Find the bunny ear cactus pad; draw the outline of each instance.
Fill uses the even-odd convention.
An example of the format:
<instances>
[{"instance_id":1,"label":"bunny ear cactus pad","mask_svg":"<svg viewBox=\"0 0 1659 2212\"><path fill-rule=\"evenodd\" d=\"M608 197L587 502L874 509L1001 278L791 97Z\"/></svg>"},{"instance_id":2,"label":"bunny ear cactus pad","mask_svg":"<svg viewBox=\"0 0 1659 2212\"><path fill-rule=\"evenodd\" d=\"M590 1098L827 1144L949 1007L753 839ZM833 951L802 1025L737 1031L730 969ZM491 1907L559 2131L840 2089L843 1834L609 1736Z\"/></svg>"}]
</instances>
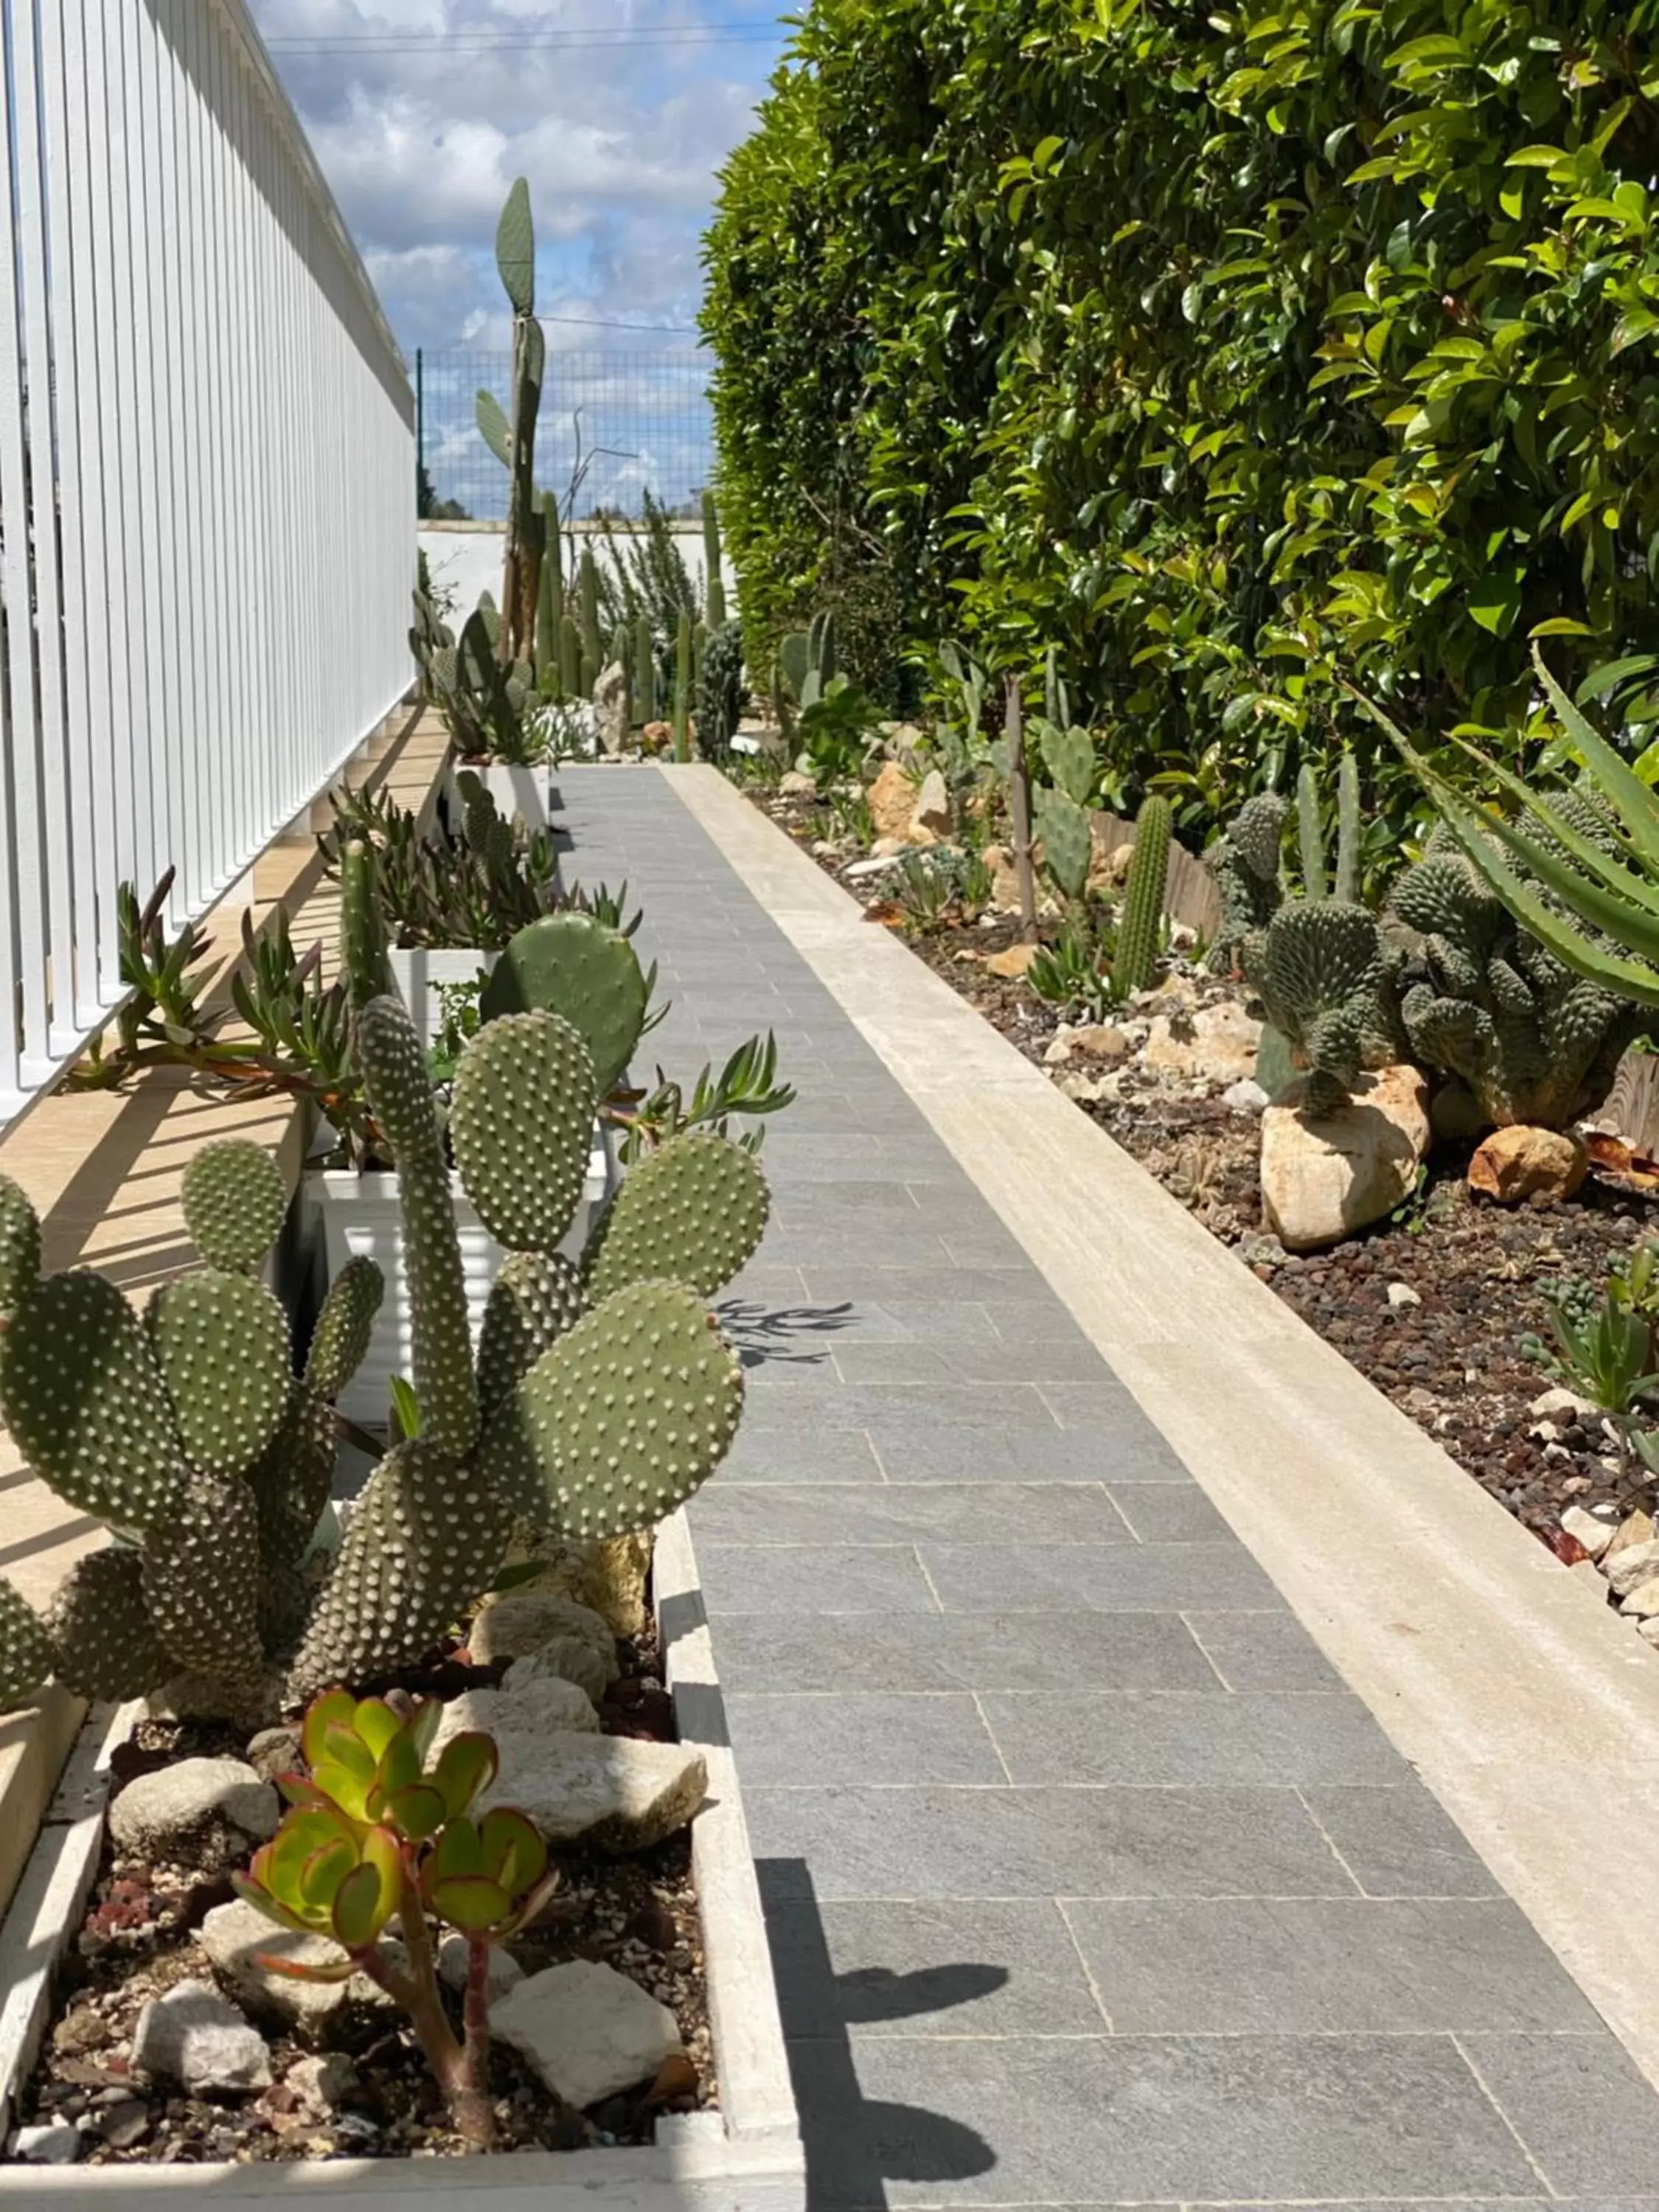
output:
<instances>
[{"instance_id":1,"label":"bunny ear cactus pad","mask_svg":"<svg viewBox=\"0 0 1659 2212\"><path fill-rule=\"evenodd\" d=\"M305 1379L319 1396L331 1402L343 1392L368 1354L375 1320L384 1298L385 1284L381 1270L373 1261L360 1255L349 1260L331 1284L317 1321L305 1369Z\"/></svg>"},{"instance_id":2,"label":"bunny ear cactus pad","mask_svg":"<svg viewBox=\"0 0 1659 2212\"><path fill-rule=\"evenodd\" d=\"M120 1291L105 1278L89 1271L74 1271L44 1280L21 1304L0 1340L0 1407L24 1456L37 1474L69 1504L125 1528L143 1530L173 1510L184 1466L171 1405L143 1325Z\"/></svg>"},{"instance_id":3,"label":"bunny ear cactus pad","mask_svg":"<svg viewBox=\"0 0 1659 2212\"><path fill-rule=\"evenodd\" d=\"M578 1031L592 1056L596 1095L605 1098L623 1074L643 1031L649 991L633 946L622 933L586 914L571 912L544 916L518 933L508 944L482 992L481 1013L486 1025L511 1014L539 1009L561 1016Z\"/></svg>"},{"instance_id":4,"label":"bunny ear cactus pad","mask_svg":"<svg viewBox=\"0 0 1659 2212\"><path fill-rule=\"evenodd\" d=\"M744 1266L761 1243L769 1214L769 1192L755 1156L717 1135L703 1132L674 1139L628 1173L594 1233L584 1259L590 1291L596 1302L634 1283L662 1279L688 1285L710 1297Z\"/></svg>"},{"instance_id":5,"label":"bunny ear cactus pad","mask_svg":"<svg viewBox=\"0 0 1659 2212\"><path fill-rule=\"evenodd\" d=\"M696 1492L720 1463L735 1436L742 1410L743 1386L739 1363L696 1294L678 1283L638 1284L610 1297L538 1359L487 1434L481 1458L498 1492L568 1539L605 1540L652 1528Z\"/></svg>"},{"instance_id":6,"label":"bunny ear cactus pad","mask_svg":"<svg viewBox=\"0 0 1659 2212\"><path fill-rule=\"evenodd\" d=\"M289 1691L299 1698L343 1680L368 1680L397 1670L437 1643L493 1583L511 1543L515 1513L511 1502L471 1464L459 1465L422 1437L400 1443L379 1463L354 1508L336 1563L294 1665Z\"/></svg>"},{"instance_id":7,"label":"bunny ear cactus pad","mask_svg":"<svg viewBox=\"0 0 1659 2212\"><path fill-rule=\"evenodd\" d=\"M55 1672L66 1687L90 1699L118 1702L143 1695L178 1669L158 1638L142 1591L143 1564L140 1553L125 1546L112 1546L78 1559L59 1586L47 1614L46 1626L57 1655Z\"/></svg>"},{"instance_id":8,"label":"bunny ear cactus pad","mask_svg":"<svg viewBox=\"0 0 1659 2212\"><path fill-rule=\"evenodd\" d=\"M258 1708L265 1671L258 1627L259 1591L258 1515L252 1492L240 1478L222 1482L204 1474L186 1477L179 1511L148 1534L142 1559L142 1593L156 1635L178 1667L221 1681L235 1698Z\"/></svg>"},{"instance_id":9,"label":"bunny ear cactus pad","mask_svg":"<svg viewBox=\"0 0 1659 2212\"><path fill-rule=\"evenodd\" d=\"M288 1324L283 1308L264 1286L245 1277L206 1271L170 1281L156 1292L144 1317L150 1342L168 1390L185 1455L196 1468L225 1476L243 1473L258 1461L281 1422L290 1382Z\"/></svg>"},{"instance_id":10,"label":"bunny ear cactus pad","mask_svg":"<svg viewBox=\"0 0 1659 2212\"><path fill-rule=\"evenodd\" d=\"M247 1139L228 1139L205 1146L185 1167L181 1187L181 1206L191 1238L209 1265L233 1274L251 1274L260 1266L279 1236L288 1208L288 1192L279 1169L263 1148Z\"/></svg>"},{"instance_id":11,"label":"bunny ear cactus pad","mask_svg":"<svg viewBox=\"0 0 1659 2212\"><path fill-rule=\"evenodd\" d=\"M42 1240L39 1221L32 1205L18 1185L9 1178L0 1177L0 1316L14 1310L39 1282Z\"/></svg>"},{"instance_id":12,"label":"bunny ear cactus pad","mask_svg":"<svg viewBox=\"0 0 1659 2212\"><path fill-rule=\"evenodd\" d=\"M587 1309L580 1269L562 1254L526 1250L511 1253L504 1263L486 1304L478 1349L478 1380L481 1405L486 1419L503 1403L545 1351L575 1326Z\"/></svg>"},{"instance_id":13,"label":"bunny ear cactus pad","mask_svg":"<svg viewBox=\"0 0 1659 2212\"><path fill-rule=\"evenodd\" d=\"M9 1583L0 1579L0 1712L11 1712L31 1700L57 1669L57 1655L46 1629L27 1602Z\"/></svg>"},{"instance_id":14,"label":"bunny ear cactus pad","mask_svg":"<svg viewBox=\"0 0 1659 2212\"><path fill-rule=\"evenodd\" d=\"M596 1103L593 1064L577 1031L555 1013L536 1011L493 1020L469 1043L458 1064L449 1126L454 1155L468 1196L490 1232L509 1250L551 1250L566 1234L581 1197Z\"/></svg>"}]
</instances>

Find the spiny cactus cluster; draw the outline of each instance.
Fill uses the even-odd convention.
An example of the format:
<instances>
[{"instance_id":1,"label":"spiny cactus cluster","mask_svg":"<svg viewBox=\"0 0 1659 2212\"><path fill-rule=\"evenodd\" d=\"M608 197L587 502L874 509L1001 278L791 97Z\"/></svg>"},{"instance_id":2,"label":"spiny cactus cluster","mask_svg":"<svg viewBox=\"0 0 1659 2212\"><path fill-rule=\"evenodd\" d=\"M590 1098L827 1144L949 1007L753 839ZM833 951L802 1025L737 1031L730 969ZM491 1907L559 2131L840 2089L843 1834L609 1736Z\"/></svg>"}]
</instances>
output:
<instances>
[{"instance_id":1,"label":"spiny cactus cluster","mask_svg":"<svg viewBox=\"0 0 1659 2212\"><path fill-rule=\"evenodd\" d=\"M319 1587L306 1571L335 1470L334 1400L364 1356L383 1286L372 1262L354 1261L331 1289L302 1374L292 1375L286 1317L254 1275L286 1207L278 1173L257 1146L238 1143L204 1149L185 1177L185 1218L210 1266L163 1288L142 1321L112 1284L89 1272L40 1279L39 1226L21 1191L0 1182L0 1407L29 1463L68 1503L107 1523L116 1542L77 1566L45 1620L0 1583L0 1708L21 1704L52 1676L92 1697L135 1697L185 1675L192 1707L251 1721L331 1684L380 1679L418 1661L491 1587L516 1540L611 1540L649 1528L708 1479L732 1442L742 1407L741 1371L704 1303L757 1249L769 1207L754 1155L705 1129L670 1139L623 1180L579 1262L561 1252L580 1202L600 1091L638 1040L647 989L627 939L593 916L564 915L507 970L492 1015L459 1057L446 1132L415 1024L399 1000L381 992L385 943L359 902L372 901L372 870L348 847L343 879L356 1051L374 1126L396 1163L413 1320L412 1367L420 1428L377 1463ZM451 1155L468 1198L507 1256L473 1353L451 1184Z\"/></svg>"},{"instance_id":2,"label":"spiny cactus cluster","mask_svg":"<svg viewBox=\"0 0 1659 2212\"><path fill-rule=\"evenodd\" d=\"M704 759L719 763L729 758L732 739L742 715L744 705L744 652L741 624L732 621L708 631L704 646L702 665L697 682L695 708L699 749Z\"/></svg>"},{"instance_id":3,"label":"spiny cactus cluster","mask_svg":"<svg viewBox=\"0 0 1659 2212\"><path fill-rule=\"evenodd\" d=\"M287 1316L255 1275L287 1209L282 1176L258 1146L233 1140L204 1148L185 1174L182 1196L186 1224L209 1266L163 1286L142 1319L112 1283L89 1270L40 1278L39 1226L21 1190L0 1183L6 1331L0 1340L0 1408L28 1463L65 1503L106 1524L115 1541L74 1566L44 1620L9 1586L0 1587L0 1707L19 1705L52 1676L88 1698L132 1698L183 1674L207 1678L217 1709L246 1717L266 1709L272 1656L297 1632L307 1597L301 1569L330 1493L334 1462L333 1401L362 1358L382 1291L378 1269L354 1261L330 1291L304 1370L293 1374Z\"/></svg>"},{"instance_id":4,"label":"spiny cactus cluster","mask_svg":"<svg viewBox=\"0 0 1659 2212\"><path fill-rule=\"evenodd\" d=\"M1625 1050L1651 1024L1650 1012L1574 974L1515 921L1467 858L1443 836L1391 887L1391 914L1413 933L1419 951L1408 970L1401 1012L1413 1056L1425 1066L1462 1083L1473 1096L1485 1122L1565 1127L1605 1099ZM1558 808L1582 836L1616 854L1610 822L1584 793L1571 791L1559 795Z\"/></svg>"},{"instance_id":5,"label":"spiny cactus cluster","mask_svg":"<svg viewBox=\"0 0 1659 2212\"><path fill-rule=\"evenodd\" d=\"M530 764L540 755L541 739L532 711L538 696L535 670L528 658L501 659L502 619L488 593L463 624L459 640L437 614L428 598L417 589L414 596L415 621L410 633L410 646L420 669L425 694L440 713L460 756L464 759L496 758L514 764Z\"/></svg>"},{"instance_id":6,"label":"spiny cactus cluster","mask_svg":"<svg viewBox=\"0 0 1659 2212\"><path fill-rule=\"evenodd\" d=\"M1325 1113L1346 1103L1364 1071L1389 1064L1403 1056L1393 983L1398 956L1385 943L1376 919L1364 906L1328 898L1286 902L1263 929L1247 935L1239 951L1243 970L1269 1023L1289 1043L1296 1064L1308 1073L1304 1104L1310 1114Z\"/></svg>"},{"instance_id":7,"label":"spiny cactus cluster","mask_svg":"<svg viewBox=\"0 0 1659 2212\"><path fill-rule=\"evenodd\" d=\"M1203 856L1217 884L1221 915L1207 957L1212 972L1225 974L1237 969L1245 939L1266 928L1282 902L1281 844L1289 805L1275 793L1262 793L1248 800L1224 833Z\"/></svg>"}]
</instances>

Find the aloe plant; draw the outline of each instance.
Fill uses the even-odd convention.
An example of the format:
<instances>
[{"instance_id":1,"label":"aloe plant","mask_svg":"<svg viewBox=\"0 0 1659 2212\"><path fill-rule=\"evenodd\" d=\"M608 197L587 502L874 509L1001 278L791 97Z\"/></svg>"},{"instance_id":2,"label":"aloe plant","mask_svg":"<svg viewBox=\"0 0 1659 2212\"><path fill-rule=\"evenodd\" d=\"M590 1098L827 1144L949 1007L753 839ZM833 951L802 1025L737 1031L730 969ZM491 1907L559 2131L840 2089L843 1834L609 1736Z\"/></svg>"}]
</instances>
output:
<instances>
[{"instance_id":1,"label":"aloe plant","mask_svg":"<svg viewBox=\"0 0 1659 2212\"><path fill-rule=\"evenodd\" d=\"M476 1811L500 1764L494 1740L482 1733L455 1734L428 1765L444 1713L439 1700L423 1700L404 1718L378 1698L356 1701L345 1689L332 1689L313 1703L304 1720L301 1746L309 1773L282 1775L278 1784L291 1807L274 1838L256 1854L246 1875L232 1877L239 1894L281 1929L333 1942L343 1954L337 1961L314 1965L277 1953L258 1959L264 1969L295 1981L328 1984L366 1974L408 2014L459 2131L476 2149L491 2148L495 2133L487 2082L489 1954L532 1920L557 1886L544 1839L526 1814L506 1806ZM440 1996L434 1925L461 1934L468 1954L460 2035L453 2029Z\"/></svg>"}]
</instances>

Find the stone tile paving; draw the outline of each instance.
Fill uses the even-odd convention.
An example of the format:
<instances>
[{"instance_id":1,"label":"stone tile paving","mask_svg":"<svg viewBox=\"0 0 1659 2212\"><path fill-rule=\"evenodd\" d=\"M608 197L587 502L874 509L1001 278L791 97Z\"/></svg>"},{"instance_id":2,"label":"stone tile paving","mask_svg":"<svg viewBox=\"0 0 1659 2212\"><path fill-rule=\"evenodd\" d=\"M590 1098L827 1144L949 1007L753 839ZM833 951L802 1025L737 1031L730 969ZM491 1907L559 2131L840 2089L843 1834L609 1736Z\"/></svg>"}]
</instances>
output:
<instances>
[{"instance_id":1,"label":"stone tile paving","mask_svg":"<svg viewBox=\"0 0 1659 2212\"><path fill-rule=\"evenodd\" d=\"M579 878L629 881L673 1011L646 1051L684 1074L770 1025L803 1098L768 1134L775 1224L726 1311L749 1368L750 1411L740 1442L692 1519L764 1891L817 2207L1299 2208L1299 2211L1659 2212L1659 2102L1571 1981L1322 1656L878 1059L654 770L562 770Z\"/></svg>"}]
</instances>

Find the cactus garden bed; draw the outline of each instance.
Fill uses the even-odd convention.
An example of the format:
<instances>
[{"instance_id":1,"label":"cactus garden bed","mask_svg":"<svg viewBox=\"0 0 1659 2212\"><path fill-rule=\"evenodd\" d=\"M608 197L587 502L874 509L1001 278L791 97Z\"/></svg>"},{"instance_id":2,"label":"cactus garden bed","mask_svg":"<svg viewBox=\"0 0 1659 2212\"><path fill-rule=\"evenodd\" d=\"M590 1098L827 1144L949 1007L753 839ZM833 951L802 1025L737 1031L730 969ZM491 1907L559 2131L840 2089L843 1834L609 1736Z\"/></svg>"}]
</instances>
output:
<instances>
[{"instance_id":1,"label":"cactus garden bed","mask_svg":"<svg viewBox=\"0 0 1659 2212\"><path fill-rule=\"evenodd\" d=\"M1466 1182L1471 1145L1438 1144L1418 1188L1395 1215L1320 1253L1291 1255L1264 1227L1260 1188L1261 1096L1251 1097L1243 987L1204 973L1176 949L1157 989L1103 1012L1099 1024L1069 1025L1017 975L997 971L1018 962L1018 925L1007 913L918 918L896 896L894 873L860 870L868 844L849 833L847 811L808 793L750 786L751 798L865 904L872 924L887 927L997 1027L1354 1365L1439 1442L1484 1487L1570 1562L1584 1556L1559 1525L1564 1510L1646 1502L1652 1481L1640 1464L1623 1458L1599 1417L1562 1399L1540 1406L1553 1381L1522 1346L1550 1337L1545 1290L1567 1279L1599 1286L1610 1265L1659 1231L1659 1200L1629 1178L1595 1171L1571 1199L1510 1209L1473 1194ZM1150 1065L1148 1044L1178 1063Z\"/></svg>"}]
</instances>

